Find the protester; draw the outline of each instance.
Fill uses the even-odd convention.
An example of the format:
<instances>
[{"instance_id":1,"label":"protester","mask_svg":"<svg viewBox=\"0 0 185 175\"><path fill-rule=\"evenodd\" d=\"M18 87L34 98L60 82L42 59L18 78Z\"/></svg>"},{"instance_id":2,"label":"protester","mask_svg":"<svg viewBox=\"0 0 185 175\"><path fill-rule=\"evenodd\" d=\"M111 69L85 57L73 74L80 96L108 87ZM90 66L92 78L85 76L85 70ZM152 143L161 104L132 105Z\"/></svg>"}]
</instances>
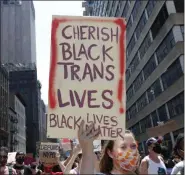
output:
<instances>
[{"instance_id":1,"label":"protester","mask_svg":"<svg viewBox=\"0 0 185 175\"><path fill-rule=\"evenodd\" d=\"M160 156L161 152L161 146L159 140L156 139L152 137L153 138L149 138L146 142L146 145L148 149L149 155L144 158L141 162L140 169L140 174L147 175L145 174L165 175L167 174L167 170L163 161L162 157Z\"/></svg>"},{"instance_id":2,"label":"protester","mask_svg":"<svg viewBox=\"0 0 185 175\"><path fill-rule=\"evenodd\" d=\"M32 175L32 173L31 168L25 165L24 166L25 153L21 152L17 152L15 157L16 161L16 165L15 163L13 167L16 171L17 175Z\"/></svg>"},{"instance_id":3,"label":"protester","mask_svg":"<svg viewBox=\"0 0 185 175\"><path fill-rule=\"evenodd\" d=\"M174 149L174 154L179 156L181 159L182 160L173 167L175 168L173 168L171 173L172 175L181 174L181 175L184 174L184 134L182 133L180 134L179 134L176 140L176 143Z\"/></svg>"},{"instance_id":4,"label":"protester","mask_svg":"<svg viewBox=\"0 0 185 175\"><path fill-rule=\"evenodd\" d=\"M15 175L16 173L15 169L10 166L8 166L10 167L6 166L8 158L8 149L5 147L1 147L0 150L0 175Z\"/></svg>"},{"instance_id":5,"label":"protester","mask_svg":"<svg viewBox=\"0 0 185 175\"><path fill-rule=\"evenodd\" d=\"M184 134L182 133L180 133L177 138L176 141L174 148L174 150L173 154L180 157L181 160L184 160Z\"/></svg>"},{"instance_id":6,"label":"protester","mask_svg":"<svg viewBox=\"0 0 185 175\"><path fill-rule=\"evenodd\" d=\"M130 131L126 131L125 135L123 140L108 141L108 142L105 147L105 149L100 162L100 172L106 174L136 174L135 172L138 166L139 158L139 154L136 141L133 135ZM78 134L79 141L82 149L82 161L80 170L80 174L94 174L94 163L93 142L97 137L99 134L99 130L93 130L94 126L92 123L87 130L84 130L84 121L81 122Z\"/></svg>"},{"instance_id":7,"label":"protester","mask_svg":"<svg viewBox=\"0 0 185 175\"><path fill-rule=\"evenodd\" d=\"M31 170L32 174L33 175L41 175L42 173L42 171L38 169L37 164L36 162L32 162L30 165Z\"/></svg>"}]
</instances>

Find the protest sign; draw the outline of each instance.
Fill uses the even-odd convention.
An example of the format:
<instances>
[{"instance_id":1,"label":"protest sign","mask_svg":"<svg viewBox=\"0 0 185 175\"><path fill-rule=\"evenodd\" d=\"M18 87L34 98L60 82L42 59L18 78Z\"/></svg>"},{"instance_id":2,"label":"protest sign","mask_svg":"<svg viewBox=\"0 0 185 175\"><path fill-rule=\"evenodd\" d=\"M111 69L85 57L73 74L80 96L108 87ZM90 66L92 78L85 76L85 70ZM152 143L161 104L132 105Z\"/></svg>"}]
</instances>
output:
<instances>
[{"instance_id":1,"label":"protest sign","mask_svg":"<svg viewBox=\"0 0 185 175\"><path fill-rule=\"evenodd\" d=\"M10 164L15 163L15 157L17 152L9 152L8 154L8 158L7 163Z\"/></svg>"},{"instance_id":2,"label":"protest sign","mask_svg":"<svg viewBox=\"0 0 185 175\"><path fill-rule=\"evenodd\" d=\"M53 16L52 22L51 41L51 59L50 66L48 103L47 128L47 138L70 138L72 139L77 137L77 131L82 120L85 121L87 128L91 123L95 123L95 129L100 129L99 139L108 139L114 140L119 138L123 138L125 127L125 114L126 110L125 105L125 53L126 27L125 20L121 18L80 17L71 17Z\"/></svg>"},{"instance_id":3,"label":"protest sign","mask_svg":"<svg viewBox=\"0 0 185 175\"><path fill-rule=\"evenodd\" d=\"M101 150L101 140L94 140L93 143L94 148L94 152L100 152ZM73 139L73 144L75 145L79 144L79 143L78 139Z\"/></svg>"},{"instance_id":4,"label":"protest sign","mask_svg":"<svg viewBox=\"0 0 185 175\"><path fill-rule=\"evenodd\" d=\"M173 120L171 120L163 124L159 125L155 127L149 128L147 130L147 135L150 137L154 137L163 136L168 133L171 132L172 132L178 129L177 123Z\"/></svg>"},{"instance_id":5,"label":"protest sign","mask_svg":"<svg viewBox=\"0 0 185 175\"><path fill-rule=\"evenodd\" d=\"M93 142L94 148L94 152L100 152L101 150L101 140L94 140Z\"/></svg>"},{"instance_id":6,"label":"protest sign","mask_svg":"<svg viewBox=\"0 0 185 175\"><path fill-rule=\"evenodd\" d=\"M45 143L41 142L39 152L39 157L41 162L45 165L53 165L57 164L56 154L59 152L59 143Z\"/></svg>"}]
</instances>

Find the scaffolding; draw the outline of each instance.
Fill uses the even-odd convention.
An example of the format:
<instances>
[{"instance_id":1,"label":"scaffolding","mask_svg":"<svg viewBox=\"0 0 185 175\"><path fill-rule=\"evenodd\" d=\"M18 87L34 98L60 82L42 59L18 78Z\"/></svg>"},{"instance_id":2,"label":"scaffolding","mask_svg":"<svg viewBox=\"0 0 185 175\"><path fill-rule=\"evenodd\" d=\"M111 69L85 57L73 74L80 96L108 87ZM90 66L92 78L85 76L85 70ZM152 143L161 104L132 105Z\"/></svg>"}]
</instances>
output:
<instances>
[{"instance_id":1,"label":"scaffolding","mask_svg":"<svg viewBox=\"0 0 185 175\"><path fill-rule=\"evenodd\" d=\"M7 72L22 71L27 71L34 70L32 71L36 70L36 64L34 63L24 64L20 63L16 64L10 63L5 63L7 64L2 64L2 68L3 66L7 71Z\"/></svg>"}]
</instances>

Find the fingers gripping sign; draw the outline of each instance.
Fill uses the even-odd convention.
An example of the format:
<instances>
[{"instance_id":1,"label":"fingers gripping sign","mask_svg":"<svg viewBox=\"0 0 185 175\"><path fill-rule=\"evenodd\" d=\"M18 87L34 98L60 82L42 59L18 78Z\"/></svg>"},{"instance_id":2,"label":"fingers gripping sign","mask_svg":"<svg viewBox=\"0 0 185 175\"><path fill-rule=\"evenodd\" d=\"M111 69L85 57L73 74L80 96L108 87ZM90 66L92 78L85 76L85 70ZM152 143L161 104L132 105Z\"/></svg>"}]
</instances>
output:
<instances>
[{"instance_id":1,"label":"fingers gripping sign","mask_svg":"<svg viewBox=\"0 0 185 175\"><path fill-rule=\"evenodd\" d=\"M87 128L85 128L84 124L85 126L85 123L83 119L82 121L79 128L78 132L78 136L79 142L82 148L85 147L92 146L93 148L93 141L96 140L96 139L98 136L99 135L100 131L99 129L95 130L94 127L94 123L91 123L89 127Z\"/></svg>"}]
</instances>

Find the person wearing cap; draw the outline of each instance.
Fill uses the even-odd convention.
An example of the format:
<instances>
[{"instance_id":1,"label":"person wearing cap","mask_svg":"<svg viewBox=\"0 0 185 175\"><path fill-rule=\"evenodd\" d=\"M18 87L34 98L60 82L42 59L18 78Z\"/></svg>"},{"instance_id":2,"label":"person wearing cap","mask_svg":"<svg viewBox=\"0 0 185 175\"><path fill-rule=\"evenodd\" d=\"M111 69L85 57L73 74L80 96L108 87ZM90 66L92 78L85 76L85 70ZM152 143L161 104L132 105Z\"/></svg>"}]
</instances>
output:
<instances>
[{"instance_id":1,"label":"person wearing cap","mask_svg":"<svg viewBox=\"0 0 185 175\"><path fill-rule=\"evenodd\" d=\"M149 155L145 157L144 158L141 162L140 167L140 174L146 175L147 174L164 175L168 174L167 173L167 170L163 161L162 157L160 156L161 152L161 144L160 146L161 140L158 140L152 137L153 138L149 138L146 142L146 145L148 149Z\"/></svg>"},{"instance_id":2,"label":"person wearing cap","mask_svg":"<svg viewBox=\"0 0 185 175\"><path fill-rule=\"evenodd\" d=\"M13 167L16 171L17 175L32 175L32 171L31 170L28 166L24 165L25 153L23 152L17 152L15 157L16 161L16 163Z\"/></svg>"}]
</instances>

